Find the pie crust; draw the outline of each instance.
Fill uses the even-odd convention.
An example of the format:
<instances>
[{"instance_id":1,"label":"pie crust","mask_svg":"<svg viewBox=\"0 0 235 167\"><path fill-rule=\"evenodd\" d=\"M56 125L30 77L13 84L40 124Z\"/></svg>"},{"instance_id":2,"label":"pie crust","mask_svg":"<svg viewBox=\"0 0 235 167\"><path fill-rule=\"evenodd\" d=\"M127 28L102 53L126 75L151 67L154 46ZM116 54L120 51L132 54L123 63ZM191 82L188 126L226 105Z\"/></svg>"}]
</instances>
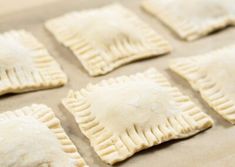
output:
<instances>
[{"instance_id":1,"label":"pie crust","mask_svg":"<svg viewBox=\"0 0 235 167\"><path fill-rule=\"evenodd\" d=\"M123 76L106 80L94 85L90 84L84 89L77 91L71 91L67 97L62 100L63 105L73 114L82 132L90 141L96 152L102 160L109 164L113 164L126 159L139 151L170 140L188 137L208 128L212 126L213 122L210 117L200 110L188 97L183 95L177 88L171 86L169 82L162 75L152 68L142 73L138 73L134 75L127 76Z\"/></svg>"},{"instance_id":2,"label":"pie crust","mask_svg":"<svg viewBox=\"0 0 235 167\"><path fill-rule=\"evenodd\" d=\"M31 34L23 30L16 31L12 31L6 32L0 35L0 95L11 93L19 93L23 92L36 90L56 87L64 85L67 81L66 76L57 63L49 54L45 47Z\"/></svg>"},{"instance_id":3,"label":"pie crust","mask_svg":"<svg viewBox=\"0 0 235 167\"><path fill-rule=\"evenodd\" d=\"M185 0L143 0L142 6L145 10L154 16L159 18L163 22L174 31L183 39L188 40L188 41L197 39L207 35L217 30L222 29L230 25L234 25L235 21L235 16L234 18L235 11L233 8L234 1L230 0L220 1L222 0L189 0L191 1Z\"/></svg>"},{"instance_id":4,"label":"pie crust","mask_svg":"<svg viewBox=\"0 0 235 167\"><path fill-rule=\"evenodd\" d=\"M44 105L35 104L22 108L14 111L10 111L0 114L0 130L1 134L0 139L0 157L1 155L0 164L1 167L30 167L47 167L51 166L58 167L88 167L77 151L77 149L61 127L60 122L55 116L51 109Z\"/></svg>"},{"instance_id":5,"label":"pie crust","mask_svg":"<svg viewBox=\"0 0 235 167\"><path fill-rule=\"evenodd\" d=\"M235 125L235 91L233 83L235 83L234 75L235 67L235 45L226 47L222 48L203 55L186 58L179 58L171 62L170 66L171 70L172 70L184 78L189 81L189 82L195 90L199 91L203 99L216 111L225 119Z\"/></svg>"},{"instance_id":6,"label":"pie crust","mask_svg":"<svg viewBox=\"0 0 235 167\"><path fill-rule=\"evenodd\" d=\"M159 36L154 30L126 8L118 4L113 4L102 8L70 13L64 15L46 22L46 28L55 36L57 40L65 46L71 49L76 56L81 62L84 67L89 73L91 76L95 76L105 74L120 66L136 60L161 55L170 52L171 48L166 40Z\"/></svg>"}]
</instances>

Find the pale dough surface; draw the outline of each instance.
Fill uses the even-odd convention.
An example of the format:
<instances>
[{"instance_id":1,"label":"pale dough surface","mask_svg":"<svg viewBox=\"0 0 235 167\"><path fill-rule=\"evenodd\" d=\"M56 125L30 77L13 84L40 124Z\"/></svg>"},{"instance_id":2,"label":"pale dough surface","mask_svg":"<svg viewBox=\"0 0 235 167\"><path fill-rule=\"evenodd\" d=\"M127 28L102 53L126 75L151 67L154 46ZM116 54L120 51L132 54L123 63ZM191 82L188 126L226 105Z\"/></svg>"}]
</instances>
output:
<instances>
[{"instance_id":1,"label":"pale dough surface","mask_svg":"<svg viewBox=\"0 0 235 167\"><path fill-rule=\"evenodd\" d=\"M45 46L38 41L31 33L24 30L13 30L0 34L0 95L11 93L19 93L44 89L52 88L61 86L67 83L67 78L65 74L62 70L60 66L56 61L50 54Z\"/></svg>"},{"instance_id":2,"label":"pale dough surface","mask_svg":"<svg viewBox=\"0 0 235 167\"><path fill-rule=\"evenodd\" d=\"M203 55L197 56L190 58L181 58L174 60L170 64L170 68L190 82L194 89L198 90L207 103L213 108L221 115L227 120L234 124L235 122L235 90L234 85L235 55L234 57L235 51L235 46L231 45L220 49L215 50Z\"/></svg>"},{"instance_id":3,"label":"pale dough surface","mask_svg":"<svg viewBox=\"0 0 235 167\"><path fill-rule=\"evenodd\" d=\"M141 10L139 6L142 0L122 0L118 1L110 0L97 0L93 1L81 0L61 0L56 3L44 5L42 7L38 7L11 14L7 16L0 16L0 31L5 32L12 29L25 29L30 32L45 45L59 64L61 64L70 81L64 87L57 89L53 89L31 93L27 93L14 96L4 96L0 98L0 112L16 109L16 106L22 106L29 105L33 102L46 104L54 109L53 110L60 119L65 130L76 146L78 147L81 154L90 166L95 167L109 167L97 155L90 146L89 142L80 131L73 117L57 103L67 94L70 89L79 89L84 88L89 82L96 83L101 80L122 75L127 75L146 70L149 66L154 66L164 73L166 77L186 95L189 95L196 104L201 106L205 112L211 116L215 122L214 127L193 137L186 140L168 142L140 152L124 162L116 165L118 167L141 167L146 166L153 167L157 166L166 167L172 166L177 167L208 167L206 166L217 167L225 166L228 167L234 167L235 161L234 154L235 142L234 125L232 125L225 120L203 102L199 94L195 93L187 82L169 71L165 71L168 67L168 61L177 57L188 57L200 54L207 53L212 50L223 47L235 42L235 29L231 28L190 43L183 42L177 38L164 26L153 18ZM134 12L146 22L155 29L171 43L174 49L171 54L153 59L132 63L116 70L106 76L91 78L73 54L67 49L58 44L43 26L45 21L62 15L67 12L97 8L114 2L120 2ZM22 1L13 1L20 7Z\"/></svg>"},{"instance_id":4,"label":"pale dough surface","mask_svg":"<svg viewBox=\"0 0 235 167\"><path fill-rule=\"evenodd\" d=\"M92 92L88 97L89 101L93 104L91 109L96 116L98 120L102 121L106 127L110 128L114 133L120 133L124 131L129 127L136 125L144 129L144 128L154 124L158 124L160 125L166 121L168 116L171 116L180 112L171 96L164 89L154 83L150 81L134 81L126 84L115 85L105 88L99 87ZM101 98L100 95L105 93L105 96Z\"/></svg>"},{"instance_id":5,"label":"pale dough surface","mask_svg":"<svg viewBox=\"0 0 235 167\"><path fill-rule=\"evenodd\" d=\"M174 31L182 38L188 40L194 40L202 37L207 35L212 32L223 28L230 25L234 25L235 21L235 9L233 5L234 1L232 0L226 0L222 1L218 0L190 0L192 1L184 0L144 0L142 4L143 8L148 12L159 18L163 22L167 25Z\"/></svg>"},{"instance_id":6,"label":"pale dough surface","mask_svg":"<svg viewBox=\"0 0 235 167\"><path fill-rule=\"evenodd\" d=\"M113 164L124 160L130 157L137 152L171 140L185 138L191 136L209 128L213 125L212 119L207 115L186 96L183 95L177 88L172 86L163 75L159 73L156 69L152 68L140 73L127 76L121 76L102 81L94 85L90 84L85 88L77 91L70 91L67 97L61 100L66 109L73 114L82 132L90 141L91 145L103 161L109 164Z\"/></svg>"},{"instance_id":7,"label":"pale dough surface","mask_svg":"<svg viewBox=\"0 0 235 167\"><path fill-rule=\"evenodd\" d=\"M62 167L66 166L71 167L75 166L72 159L70 160L66 154L60 149L61 145L60 144L54 135L46 126L31 118L25 118L16 118L11 120L1 121L0 124L0 133L2 134L0 138L1 146L0 153L1 159L0 164L2 167L6 167L10 166L17 167L19 166L22 167L50 165L57 167ZM23 156L26 159L22 160ZM57 160L60 159L60 161Z\"/></svg>"},{"instance_id":8,"label":"pale dough surface","mask_svg":"<svg viewBox=\"0 0 235 167\"><path fill-rule=\"evenodd\" d=\"M234 70L235 72L235 46L231 46L231 47L228 46L226 50L226 48L218 54L214 55L203 56L196 58L196 62L195 62L199 67L201 70L201 72L206 74L210 76L226 93L234 102L235 100L235 88L233 83L235 83Z\"/></svg>"},{"instance_id":9,"label":"pale dough surface","mask_svg":"<svg viewBox=\"0 0 235 167\"><path fill-rule=\"evenodd\" d=\"M171 52L171 47L169 43L147 24L127 8L119 4L112 4L100 8L68 13L56 18L49 20L45 23L46 28L51 32L60 43L69 48L81 62L90 75L95 76L105 74L125 64L138 60L161 55Z\"/></svg>"},{"instance_id":10,"label":"pale dough surface","mask_svg":"<svg viewBox=\"0 0 235 167\"><path fill-rule=\"evenodd\" d=\"M25 47L19 42L13 39L9 38L5 38L1 36L3 38L0 38L0 55L1 68L7 69L8 68L13 68L16 66L23 66L29 69L31 68L32 70L34 62L33 61L33 56L31 51L29 48Z\"/></svg>"},{"instance_id":11,"label":"pale dough surface","mask_svg":"<svg viewBox=\"0 0 235 167\"><path fill-rule=\"evenodd\" d=\"M44 105L35 104L16 110L12 111L8 111L0 115L0 134L1 132L0 141L0 157L1 155L0 163L1 167L66 167L88 167L80 156L75 147L71 141L67 136L61 126L59 120L55 116L51 109Z\"/></svg>"}]
</instances>

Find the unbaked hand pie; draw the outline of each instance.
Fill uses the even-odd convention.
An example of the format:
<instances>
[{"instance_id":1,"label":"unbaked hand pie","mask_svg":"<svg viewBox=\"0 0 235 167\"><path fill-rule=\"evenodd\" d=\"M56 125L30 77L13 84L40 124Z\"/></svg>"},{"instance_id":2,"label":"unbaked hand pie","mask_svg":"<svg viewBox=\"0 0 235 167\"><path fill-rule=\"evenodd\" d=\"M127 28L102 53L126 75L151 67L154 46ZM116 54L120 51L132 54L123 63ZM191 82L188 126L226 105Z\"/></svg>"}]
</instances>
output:
<instances>
[{"instance_id":1,"label":"unbaked hand pie","mask_svg":"<svg viewBox=\"0 0 235 167\"><path fill-rule=\"evenodd\" d=\"M220 115L233 124L235 124L235 86L234 88L235 78L234 74L235 68L235 45L227 47L214 51L210 52L210 53L198 56L186 58L179 58L171 62L170 67L172 70L184 78L188 80L194 89L199 91L206 102L220 114Z\"/></svg>"},{"instance_id":2,"label":"unbaked hand pie","mask_svg":"<svg viewBox=\"0 0 235 167\"><path fill-rule=\"evenodd\" d=\"M218 0L144 0L142 4L143 8L148 12L157 17L174 31L182 38L188 40L194 40L201 37L205 36L212 32L230 25L235 25L235 10L233 6L234 4L234 0L222 0L224 1Z\"/></svg>"},{"instance_id":3,"label":"unbaked hand pie","mask_svg":"<svg viewBox=\"0 0 235 167\"><path fill-rule=\"evenodd\" d=\"M160 55L171 51L171 48L168 43L162 38L151 28L130 11L118 4L114 4L102 8L78 12L73 12L57 18L48 21L46 24L47 29L55 36L57 40L67 47L69 47L80 61L84 67L89 73L90 75L95 76L105 74L122 65L136 60Z\"/></svg>"},{"instance_id":4,"label":"unbaked hand pie","mask_svg":"<svg viewBox=\"0 0 235 167\"><path fill-rule=\"evenodd\" d=\"M23 30L17 31L11 31L4 33L0 35L0 95L8 93L17 93L35 90L42 89L57 87L63 85L67 82L66 76L57 63L49 54L45 47L36 39L29 33Z\"/></svg>"},{"instance_id":5,"label":"unbaked hand pie","mask_svg":"<svg viewBox=\"0 0 235 167\"><path fill-rule=\"evenodd\" d=\"M0 114L0 166L3 167L88 167L78 153L76 148L69 138L65 133L61 126L59 120L55 116L51 109L44 105L39 105L34 104L34 105L26 107L13 111L11 111Z\"/></svg>"},{"instance_id":6,"label":"unbaked hand pie","mask_svg":"<svg viewBox=\"0 0 235 167\"><path fill-rule=\"evenodd\" d=\"M113 164L126 159L139 151L172 139L184 138L195 134L212 126L213 123L210 117L200 110L188 97L183 95L177 88L171 86L167 80L159 73L154 69L150 69L144 72L129 76L123 76L106 80L94 85L90 84L85 88L78 91L71 91L67 97L62 100L63 104L74 116L82 132L87 136L95 150L102 160L109 164Z\"/></svg>"}]
</instances>

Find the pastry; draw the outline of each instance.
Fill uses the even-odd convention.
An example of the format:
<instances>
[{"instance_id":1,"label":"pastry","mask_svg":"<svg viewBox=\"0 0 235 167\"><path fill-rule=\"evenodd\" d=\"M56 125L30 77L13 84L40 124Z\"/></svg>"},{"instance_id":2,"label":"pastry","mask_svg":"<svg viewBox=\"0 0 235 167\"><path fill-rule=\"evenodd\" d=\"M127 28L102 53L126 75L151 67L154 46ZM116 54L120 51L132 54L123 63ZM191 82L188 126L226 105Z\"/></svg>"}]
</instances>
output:
<instances>
[{"instance_id":1,"label":"pastry","mask_svg":"<svg viewBox=\"0 0 235 167\"><path fill-rule=\"evenodd\" d=\"M188 41L197 39L207 35L217 30L222 29L230 25L234 25L235 21L235 16L234 18L235 10L233 7L234 0L223 0L225 1L217 0L189 0L191 1L185 0L143 0L142 6L145 10L154 16L158 18L168 26L175 32L183 39L188 40Z\"/></svg>"},{"instance_id":2,"label":"pastry","mask_svg":"<svg viewBox=\"0 0 235 167\"><path fill-rule=\"evenodd\" d=\"M0 35L0 95L11 93L18 93L42 89L52 88L64 85L67 81L66 76L57 63L49 54L45 47L36 39L29 33L23 30L16 31L11 31L4 33Z\"/></svg>"},{"instance_id":3,"label":"pastry","mask_svg":"<svg viewBox=\"0 0 235 167\"><path fill-rule=\"evenodd\" d=\"M161 37L150 27L129 10L117 4L115 4L96 9L69 13L57 18L47 21L45 25L48 30L55 36L57 40L65 46L71 49L91 76L95 76L105 74L122 65L140 59L161 55L170 52L171 48L166 40Z\"/></svg>"},{"instance_id":4,"label":"pastry","mask_svg":"<svg viewBox=\"0 0 235 167\"><path fill-rule=\"evenodd\" d=\"M109 164L113 164L126 159L139 151L170 140L188 137L208 128L212 126L213 123L210 117L200 110L188 97L183 95L178 89L174 87L158 72L152 68L142 73L138 73L134 75L127 76L123 76L106 80L94 85L90 84L85 88L78 91L71 91L67 97L62 100L63 105L73 114L82 132L90 141L91 145L102 160Z\"/></svg>"},{"instance_id":5,"label":"pastry","mask_svg":"<svg viewBox=\"0 0 235 167\"><path fill-rule=\"evenodd\" d=\"M51 109L44 105L35 104L22 108L14 111L10 111L0 114L0 166L3 167L88 167L77 151L76 147L74 145L61 127L60 122L55 116Z\"/></svg>"},{"instance_id":6,"label":"pastry","mask_svg":"<svg viewBox=\"0 0 235 167\"><path fill-rule=\"evenodd\" d=\"M186 58L179 58L172 61L170 65L171 70L172 70L184 78L189 81L193 88L201 93L201 95L206 102L216 111L224 118L233 124L235 124L235 88L233 84L235 83L234 75L235 67L235 45L230 45L232 46L225 47L221 49L216 50L209 53L197 56Z\"/></svg>"}]
</instances>

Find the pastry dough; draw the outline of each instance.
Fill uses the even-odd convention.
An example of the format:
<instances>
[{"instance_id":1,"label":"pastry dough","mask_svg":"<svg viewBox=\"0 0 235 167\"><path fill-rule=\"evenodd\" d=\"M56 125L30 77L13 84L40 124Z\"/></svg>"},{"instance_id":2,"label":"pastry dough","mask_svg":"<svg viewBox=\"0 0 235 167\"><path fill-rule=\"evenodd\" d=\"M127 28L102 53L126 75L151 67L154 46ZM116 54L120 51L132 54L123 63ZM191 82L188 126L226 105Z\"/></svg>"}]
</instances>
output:
<instances>
[{"instance_id":1,"label":"pastry dough","mask_svg":"<svg viewBox=\"0 0 235 167\"><path fill-rule=\"evenodd\" d=\"M55 116L51 109L44 105L38 105L34 104L34 105L27 107L22 108L11 112L7 112L0 114L0 166L3 167L71 167L88 167L78 153L76 148L69 138L65 133L61 126L59 120Z\"/></svg>"},{"instance_id":2,"label":"pastry dough","mask_svg":"<svg viewBox=\"0 0 235 167\"><path fill-rule=\"evenodd\" d=\"M63 85L67 82L66 76L57 63L49 54L45 47L38 41L29 33L23 30L17 31L12 31L4 33L0 35L0 95L8 93L17 93L35 90L56 87Z\"/></svg>"},{"instance_id":3,"label":"pastry dough","mask_svg":"<svg viewBox=\"0 0 235 167\"><path fill-rule=\"evenodd\" d=\"M194 89L199 91L206 102L213 108L222 116L227 120L234 124L235 124L235 89L234 85L235 81L234 73L235 69L235 45L227 47L208 53L204 55L194 57L186 58L180 58L173 61L170 66L171 69L189 81Z\"/></svg>"},{"instance_id":4,"label":"pastry dough","mask_svg":"<svg viewBox=\"0 0 235 167\"><path fill-rule=\"evenodd\" d=\"M233 6L234 2L233 0L189 0L145 0L142 4L143 8L148 12L159 18L163 22L167 25L174 31L182 38L188 40L194 40L201 37L205 36L210 33L219 29L221 29L227 26L235 24L235 20L234 13L235 15L235 10Z\"/></svg>"},{"instance_id":5,"label":"pastry dough","mask_svg":"<svg viewBox=\"0 0 235 167\"><path fill-rule=\"evenodd\" d=\"M103 81L94 85L88 85L87 88L75 92L71 91L67 97L62 100L63 105L73 114L82 132L87 136L95 150L102 160L109 164L113 164L123 160L131 156L138 151L142 150L169 140L188 137L212 126L213 123L210 117L200 110L188 97L183 95L177 88L171 86L165 78L154 69L150 69L144 72L129 76L123 76Z\"/></svg>"},{"instance_id":6,"label":"pastry dough","mask_svg":"<svg viewBox=\"0 0 235 167\"><path fill-rule=\"evenodd\" d=\"M116 4L97 9L90 10L79 12L72 12L61 17L50 20L46 22L46 26L49 31L53 33L57 40L67 47L69 47L81 62L90 75L95 76L107 73L120 66L138 59L141 59L167 53L171 51L171 48L168 43L162 38L151 28L130 11L120 5Z\"/></svg>"}]
</instances>

